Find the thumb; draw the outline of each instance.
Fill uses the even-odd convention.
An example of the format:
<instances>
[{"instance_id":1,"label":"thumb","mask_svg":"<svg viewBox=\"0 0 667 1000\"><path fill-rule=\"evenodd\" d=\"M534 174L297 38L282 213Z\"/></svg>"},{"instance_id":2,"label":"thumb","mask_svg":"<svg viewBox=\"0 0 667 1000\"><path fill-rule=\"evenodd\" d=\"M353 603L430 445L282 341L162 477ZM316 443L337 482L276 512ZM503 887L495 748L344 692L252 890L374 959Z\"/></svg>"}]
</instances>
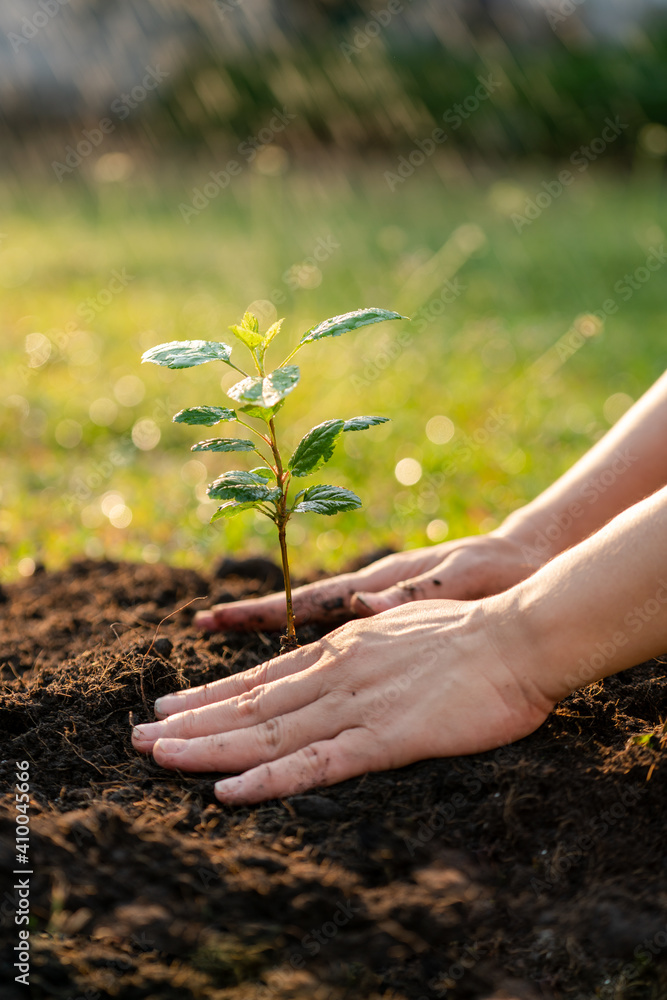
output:
<instances>
[{"instance_id":1,"label":"thumb","mask_svg":"<svg viewBox=\"0 0 667 1000\"><path fill-rule=\"evenodd\" d=\"M442 583L437 573L430 573L404 581L383 591L375 592L358 591L352 596L350 606L353 613L360 617L371 616L412 601L440 598L444 596L442 592Z\"/></svg>"}]
</instances>

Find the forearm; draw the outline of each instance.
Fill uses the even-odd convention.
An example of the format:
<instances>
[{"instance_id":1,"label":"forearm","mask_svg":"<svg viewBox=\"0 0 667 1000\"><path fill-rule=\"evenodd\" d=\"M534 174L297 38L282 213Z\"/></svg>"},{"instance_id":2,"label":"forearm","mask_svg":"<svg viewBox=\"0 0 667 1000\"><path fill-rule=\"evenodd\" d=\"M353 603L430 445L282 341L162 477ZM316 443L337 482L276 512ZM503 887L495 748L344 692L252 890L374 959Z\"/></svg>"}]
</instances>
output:
<instances>
[{"instance_id":1,"label":"forearm","mask_svg":"<svg viewBox=\"0 0 667 1000\"><path fill-rule=\"evenodd\" d=\"M526 580L503 594L487 599L488 606L499 612L493 619L502 623L518 623L524 642L533 649L536 678L544 693L554 701L586 684L667 652L667 488L663 488L619 515L594 535L555 558Z\"/></svg>"},{"instance_id":2,"label":"forearm","mask_svg":"<svg viewBox=\"0 0 667 1000\"><path fill-rule=\"evenodd\" d=\"M530 553L543 558L550 558L587 537L621 512L667 484L667 373L665 373L601 440L596 443L577 463L536 499L508 517L495 534L518 541Z\"/></svg>"}]
</instances>

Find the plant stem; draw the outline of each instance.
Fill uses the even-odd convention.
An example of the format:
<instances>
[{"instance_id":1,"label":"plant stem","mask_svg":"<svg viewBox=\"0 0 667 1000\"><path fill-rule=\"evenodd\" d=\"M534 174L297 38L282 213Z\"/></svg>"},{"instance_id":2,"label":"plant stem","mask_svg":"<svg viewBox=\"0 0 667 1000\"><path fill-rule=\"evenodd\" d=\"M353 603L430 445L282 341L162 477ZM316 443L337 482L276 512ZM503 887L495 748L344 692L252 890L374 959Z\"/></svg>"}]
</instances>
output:
<instances>
[{"instance_id":1,"label":"plant stem","mask_svg":"<svg viewBox=\"0 0 667 1000\"><path fill-rule=\"evenodd\" d=\"M291 583L286 536L286 526L290 516L287 512L287 488L286 484L289 480L289 474L284 473L276 436L274 421L272 418L269 423L272 450L277 469L277 480L281 493L276 519L279 535L285 591L287 623L286 639L283 645L283 651L298 647L296 636L295 623L293 608Z\"/></svg>"},{"instance_id":2,"label":"plant stem","mask_svg":"<svg viewBox=\"0 0 667 1000\"><path fill-rule=\"evenodd\" d=\"M291 581L286 540L286 520L281 520L278 524L278 529L281 552L283 573L285 586L286 607L287 617L287 632L286 630L287 641L293 647L297 645L294 614L293 609L291 585Z\"/></svg>"}]
</instances>

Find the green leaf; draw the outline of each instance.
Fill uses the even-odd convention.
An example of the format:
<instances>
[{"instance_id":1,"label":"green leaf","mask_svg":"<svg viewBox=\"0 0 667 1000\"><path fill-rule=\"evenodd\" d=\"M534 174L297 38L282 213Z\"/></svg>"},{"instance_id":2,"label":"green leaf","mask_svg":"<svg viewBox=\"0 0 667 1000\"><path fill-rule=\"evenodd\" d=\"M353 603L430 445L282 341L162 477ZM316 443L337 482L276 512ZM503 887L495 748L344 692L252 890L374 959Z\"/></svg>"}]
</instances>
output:
<instances>
[{"instance_id":1,"label":"green leaf","mask_svg":"<svg viewBox=\"0 0 667 1000\"><path fill-rule=\"evenodd\" d=\"M284 399L270 408L252 405L247 405L239 407L241 412L251 417L262 420L268 424L271 418L280 410L284 403Z\"/></svg>"},{"instance_id":2,"label":"green leaf","mask_svg":"<svg viewBox=\"0 0 667 1000\"><path fill-rule=\"evenodd\" d=\"M208 451L217 452L246 452L254 450L254 444L251 440L245 439L232 439L214 438L201 441L192 446L191 451L196 452Z\"/></svg>"},{"instance_id":3,"label":"green leaf","mask_svg":"<svg viewBox=\"0 0 667 1000\"><path fill-rule=\"evenodd\" d=\"M400 319L408 319L400 314L382 309L376 308L367 308L353 311L333 317L321 322L306 332L299 341L302 344L332 336L339 336L343 333L351 331L367 325L387 320Z\"/></svg>"},{"instance_id":4,"label":"green leaf","mask_svg":"<svg viewBox=\"0 0 667 1000\"><path fill-rule=\"evenodd\" d=\"M235 410L226 407L204 406L198 406L184 409L175 414L173 418L173 422L181 422L190 425L197 425L212 426L222 421L232 421L238 419Z\"/></svg>"},{"instance_id":5,"label":"green leaf","mask_svg":"<svg viewBox=\"0 0 667 1000\"><path fill-rule=\"evenodd\" d=\"M263 344L264 336L259 333L259 324L258 320L253 314L246 312L240 325L234 324L229 327L230 331L243 343L252 350Z\"/></svg>"},{"instance_id":6,"label":"green leaf","mask_svg":"<svg viewBox=\"0 0 667 1000\"><path fill-rule=\"evenodd\" d=\"M211 523L224 518L233 517L249 509L256 509L258 505L253 502L239 502L232 500L221 505L211 517Z\"/></svg>"},{"instance_id":7,"label":"green leaf","mask_svg":"<svg viewBox=\"0 0 667 1000\"><path fill-rule=\"evenodd\" d=\"M243 317L242 324L244 328L253 332L259 332L259 322L256 316L248 311L246 311Z\"/></svg>"},{"instance_id":8,"label":"green leaf","mask_svg":"<svg viewBox=\"0 0 667 1000\"><path fill-rule=\"evenodd\" d=\"M388 422L390 418L375 416L358 416L360 417L351 418L345 421L343 428L343 432L364 430L372 426Z\"/></svg>"},{"instance_id":9,"label":"green leaf","mask_svg":"<svg viewBox=\"0 0 667 1000\"><path fill-rule=\"evenodd\" d=\"M332 419L324 422L311 429L300 441L289 461L288 467L296 478L305 476L319 469L332 457L336 443L344 428L344 422L339 419Z\"/></svg>"},{"instance_id":10,"label":"green leaf","mask_svg":"<svg viewBox=\"0 0 667 1000\"><path fill-rule=\"evenodd\" d=\"M631 743L635 745L646 746L652 749L660 749L660 742L657 736L653 733L636 735L631 738Z\"/></svg>"},{"instance_id":11,"label":"green leaf","mask_svg":"<svg viewBox=\"0 0 667 1000\"><path fill-rule=\"evenodd\" d=\"M344 511L352 510L361 507L362 503L361 499L351 491L343 488L330 485L314 485L305 490L298 493L296 499L302 496L302 500L293 507L293 512L304 512L309 511L329 515Z\"/></svg>"},{"instance_id":12,"label":"green leaf","mask_svg":"<svg viewBox=\"0 0 667 1000\"><path fill-rule=\"evenodd\" d=\"M276 478L275 474L272 469L262 466L250 470L250 472L262 480L266 482Z\"/></svg>"},{"instance_id":13,"label":"green leaf","mask_svg":"<svg viewBox=\"0 0 667 1000\"><path fill-rule=\"evenodd\" d=\"M263 363L266 352L271 342L280 331L284 318L280 318L274 323L270 327L264 337L263 342L258 352L261 362Z\"/></svg>"},{"instance_id":14,"label":"green leaf","mask_svg":"<svg viewBox=\"0 0 667 1000\"><path fill-rule=\"evenodd\" d=\"M243 503L248 502L273 501L280 496L280 490L267 487L264 477L256 473L239 470L233 470L224 473L207 488L208 497L224 500L235 500Z\"/></svg>"},{"instance_id":15,"label":"green leaf","mask_svg":"<svg viewBox=\"0 0 667 1000\"><path fill-rule=\"evenodd\" d=\"M228 362L231 354L231 349L227 344L220 342L197 340L191 341L175 341L159 345L148 350L142 355L142 363L149 362L175 369L179 369L192 367L215 360Z\"/></svg>"},{"instance_id":16,"label":"green leaf","mask_svg":"<svg viewBox=\"0 0 667 1000\"><path fill-rule=\"evenodd\" d=\"M235 500L243 503L250 502L254 503L263 502L272 502L279 497L279 490L271 490L264 486L225 486L213 484L207 491L208 495L213 499L226 500Z\"/></svg>"},{"instance_id":17,"label":"green leaf","mask_svg":"<svg viewBox=\"0 0 667 1000\"><path fill-rule=\"evenodd\" d=\"M271 408L284 399L298 384L300 376L299 368L295 365L288 365L275 370L265 377L247 377L227 390L227 394L236 401L263 408Z\"/></svg>"}]
</instances>

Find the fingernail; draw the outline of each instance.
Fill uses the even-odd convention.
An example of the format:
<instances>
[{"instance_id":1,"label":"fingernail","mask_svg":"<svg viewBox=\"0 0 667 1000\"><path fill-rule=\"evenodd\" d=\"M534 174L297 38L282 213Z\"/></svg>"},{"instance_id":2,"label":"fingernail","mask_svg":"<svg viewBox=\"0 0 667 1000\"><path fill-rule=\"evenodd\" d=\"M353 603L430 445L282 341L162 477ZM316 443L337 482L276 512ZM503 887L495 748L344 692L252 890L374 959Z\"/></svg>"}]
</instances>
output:
<instances>
[{"instance_id":1,"label":"fingernail","mask_svg":"<svg viewBox=\"0 0 667 1000\"><path fill-rule=\"evenodd\" d=\"M164 696L157 699L154 704L154 712L165 715L168 714L170 699L174 696Z\"/></svg>"},{"instance_id":2,"label":"fingernail","mask_svg":"<svg viewBox=\"0 0 667 1000\"><path fill-rule=\"evenodd\" d=\"M215 793L227 799L232 799L242 794L245 783L243 777L235 777L237 778L225 779L217 782L214 787Z\"/></svg>"},{"instance_id":3,"label":"fingernail","mask_svg":"<svg viewBox=\"0 0 667 1000\"><path fill-rule=\"evenodd\" d=\"M132 739L139 741L148 741L157 737L162 729L161 723L149 723L134 728L132 732Z\"/></svg>"},{"instance_id":4,"label":"fingernail","mask_svg":"<svg viewBox=\"0 0 667 1000\"><path fill-rule=\"evenodd\" d=\"M194 624L205 629L211 625L215 624L215 618L212 614L208 614L204 612L200 612L194 616Z\"/></svg>"},{"instance_id":5,"label":"fingernail","mask_svg":"<svg viewBox=\"0 0 667 1000\"><path fill-rule=\"evenodd\" d=\"M372 613L373 611L372 607L371 607L360 593L354 593L351 599L351 605L353 610L357 612L359 611L364 612Z\"/></svg>"},{"instance_id":6,"label":"fingernail","mask_svg":"<svg viewBox=\"0 0 667 1000\"><path fill-rule=\"evenodd\" d=\"M158 749L169 754L177 754L185 750L188 740L164 738L157 741L153 749Z\"/></svg>"}]
</instances>

